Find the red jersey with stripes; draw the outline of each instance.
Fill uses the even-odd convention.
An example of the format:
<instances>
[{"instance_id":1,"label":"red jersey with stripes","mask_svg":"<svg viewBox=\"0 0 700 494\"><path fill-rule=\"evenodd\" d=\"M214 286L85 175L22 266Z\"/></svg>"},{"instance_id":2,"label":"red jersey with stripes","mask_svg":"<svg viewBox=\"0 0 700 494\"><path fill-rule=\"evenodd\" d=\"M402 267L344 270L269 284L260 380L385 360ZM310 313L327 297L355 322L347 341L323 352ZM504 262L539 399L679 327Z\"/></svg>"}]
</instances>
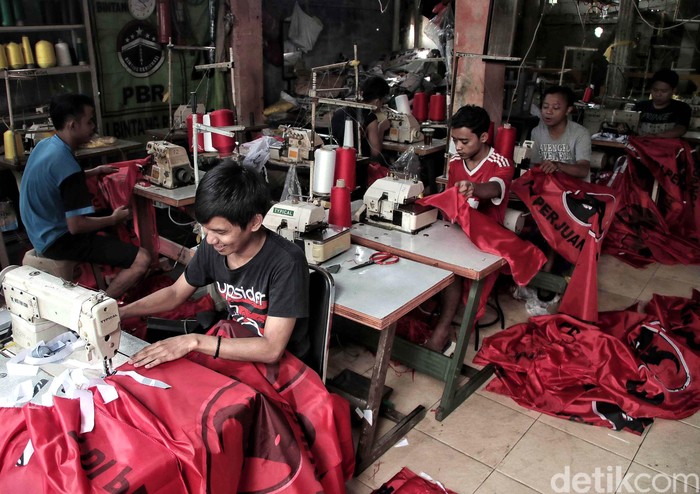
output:
<instances>
[{"instance_id":1,"label":"red jersey with stripes","mask_svg":"<svg viewBox=\"0 0 700 494\"><path fill-rule=\"evenodd\" d=\"M464 180L476 183L497 182L501 188L501 195L491 199L479 200L478 209L481 213L485 214L502 224L507 206L510 186L514 173L514 168L509 160L491 148L486 157L470 171L463 159L455 153L451 158L448 167L448 188L453 186L457 182Z\"/></svg>"}]
</instances>

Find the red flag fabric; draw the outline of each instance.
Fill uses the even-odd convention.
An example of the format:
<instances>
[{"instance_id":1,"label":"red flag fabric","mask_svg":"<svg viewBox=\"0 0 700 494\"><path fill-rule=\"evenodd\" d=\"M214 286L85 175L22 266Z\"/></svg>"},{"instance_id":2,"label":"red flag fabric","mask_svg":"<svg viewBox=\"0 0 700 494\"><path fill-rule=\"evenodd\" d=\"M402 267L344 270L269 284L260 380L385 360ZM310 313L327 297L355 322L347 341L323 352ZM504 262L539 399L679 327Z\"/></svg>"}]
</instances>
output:
<instances>
[{"instance_id":1,"label":"red flag fabric","mask_svg":"<svg viewBox=\"0 0 700 494\"><path fill-rule=\"evenodd\" d=\"M400 471L371 494L456 494L456 492L446 488L445 487L418 475L406 467L403 467Z\"/></svg>"},{"instance_id":2,"label":"red flag fabric","mask_svg":"<svg viewBox=\"0 0 700 494\"><path fill-rule=\"evenodd\" d=\"M126 376L113 375L106 380L117 388L120 398L105 404L98 392L94 394L95 426L93 431L80 434L80 401L55 398L52 408L28 404L20 408L0 408L0 474L3 490L20 493L30 486L33 493L143 492L168 494L241 492L262 493L288 493L345 492L344 480L350 477L354 465L350 432L348 403L326 391L317 375L292 356L287 353L277 366L239 363L235 374L262 387L261 391L242 381L185 359L169 362L148 370L141 368L137 372L172 385L167 390L144 386ZM35 452L29 459L18 463L30 438ZM133 370L126 363L119 370Z\"/></svg>"},{"instance_id":3,"label":"red flag fabric","mask_svg":"<svg viewBox=\"0 0 700 494\"><path fill-rule=\"evenodd\" d=\"M542 235L557 253L575 265L571 280L558 310L586 321L597 321L597 260L600 253L602 241L614 216L616 208L616 198L612 189L601 185L587 183L562 173L547 174L535 167L513 182L512 190L528 207Z\"/></svg>"},{"instance_id":4,"label":"red flag fabric","mask_svg":"<svg viewBox=\"0 0 700 494\"><path fill-rule=\"evenodd\" d=\"M700 292L694 291L692 299L656 296L643 314L627 310L601 313L598 325L587 324L567 315L539 316L486 339L474 362L480 364L495 363L497 378L488 385L487 390L510 396L521 405L552 415L600 426L641 433L653 418L679 419L692 415L700 409Z\"/></svg>"}]
</instances>

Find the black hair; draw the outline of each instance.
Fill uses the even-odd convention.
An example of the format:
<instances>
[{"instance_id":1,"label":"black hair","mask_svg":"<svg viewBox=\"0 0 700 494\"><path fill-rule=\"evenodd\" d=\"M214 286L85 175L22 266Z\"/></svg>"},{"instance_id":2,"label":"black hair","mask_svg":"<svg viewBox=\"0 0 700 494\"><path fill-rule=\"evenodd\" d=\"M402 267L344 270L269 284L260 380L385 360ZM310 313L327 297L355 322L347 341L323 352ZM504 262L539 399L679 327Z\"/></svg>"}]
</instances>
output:
<instances>
[{"instance_id":1,"label":"black hair","mask_svg":"<svg viewBox=\"0 0 700 494\"><path fill-rule=\"evenodd\" d=\"M543 93L540 106L544 103L544 100L547 95L554 94L558 94L563 95L567 103L567 107L573 107L576 99L574 93L572 89L566 86L555 85L547 88Z\"/></svg>"},{"instance_id":2,"label":"black hair","mask_svg":"<svg viewBox=\"0 0 700 494\"><path fill-rule=\"evenodd\" d=\"M473 105L464 105L451 117L451 128L469 128L472 132L478 136L488 131L490 126L491 121L489 116L485 109L479 106Z\"/></svg>"},{"instance_id":3,"label":"black hair","mask_svg":"<svg viewBox=\"0 0 700 494\"><path fill-rule=\"evenodd\" d=\"M71 118L78 119L84 115L86 106L95 108L94 100L88 95L76 93L68 93L54 96L50 101L49 112L50 116L55 129L59 131L63 129L68 119Z\"/></svg>"},{"instance_id":4,"label":"black hair","mask_svg":"<svg viewBox=\"0 0 700 494\"><path fill-rule=\"evenodd\" d=\"M654 74L651 80L651 84L658 81L666 83L670 85L674 89L678 86L679 80L678 74L674 71L665 67L664 69L661 69Z\"/></svg>"},{"instance_id":5,"label":"black hair","mask_svg":"<svg viewBox=\"0 0 700 494\"><path fill-rule=\"evenodd\" d=\"M390 90L388 83L380 76L372 76L363 83L362 88L362 97L364 101L370 101L376 99L381 99L385 97L389 94Z\"/></svg>"},{"instance_id":6,"label":"black hair","mask_svg":"<svg viewBox=\"0 0 700 494\"><path fill-rule=\"evenodd\" d=\"M195 198L195 219L202 224L206 224L213 218L217 216L224 218L234 225L245 228L257 214L265 215L270 207L270 195L266 185L261 176L253 170L242 166L232 161L228 161L215 166L212 170L208 171L197 187Z\"/></svg>"}]
</instances>

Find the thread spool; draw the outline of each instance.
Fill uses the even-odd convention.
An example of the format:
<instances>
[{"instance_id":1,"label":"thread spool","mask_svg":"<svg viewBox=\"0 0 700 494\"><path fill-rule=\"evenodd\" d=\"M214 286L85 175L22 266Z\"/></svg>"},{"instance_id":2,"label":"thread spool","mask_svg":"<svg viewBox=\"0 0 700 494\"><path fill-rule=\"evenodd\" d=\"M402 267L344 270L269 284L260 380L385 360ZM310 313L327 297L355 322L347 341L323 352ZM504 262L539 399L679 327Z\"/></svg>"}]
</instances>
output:
<instances>
[{"instance_id":1,"label":"thread spool","mask_svg":"<svg viewBox=\"0 0 700 494\"><path fill-rule=\"evenodd\" d=\"M343 147L335 150L335 170L334 179L337 183L338 180L343 180L347 188L351 191L355 189L356 185L356 150L353 148Z\"/></svg>"},{"instance_id":2,"label":"thread spool","mask_svg":"<svg viewBox=\"0 0 700 494\"><path fill-rule=\"evenodd\" d=\"M21 152L23 153L23 147L21 138L20 134L8 129L4 134L4 147L5 159L9 161L16 161L19 157L18 153Z\"/></svg>"},{"instance_id":3,"label":"thread spool","mask_svg":"<svg viewBox=\"0 0 700 494\"><path fill-rule=\"evenodd\" d=\"M203 146L204 148L204 152L209 152L213 153L216 152L216 148L214 148L212 141L212 132L204 132L203 135L204 142ZM203 115L202 119L202 123L209 126L211 125L210 116L208 113Z\"/></svg>"},{"instance_id":4,"label":"thread spool","mask_svg":"<svg viewBox=\"0 0 700 494\"><path fill-rule=\"evenodd\" d=\"M526 213L515 209L507 208L505 214L503 226L517 234L521 232L524 226Z\"/></svg>"},{"instance_id":5,"label":"thread spool","mask_svg":"<svg viewBox=\"0 0 700 494\"><path fill-rule=\"evenodd\" d=\"M495 137L495 143L494 148L498 153L512 161L513 160L516 137L516 129L509 124L506 123L499 127Z\"/></svg>"},{"instance_id":6,"label":"thread spool","mask_svg":"<svg viewBox=\"0 0 700 494\"><path fill-rule=\"evenodd\" d=\"M583 100L584 103L588 103L592 100L593 94L593 90L594 86L593 85L589 85L584 91Z\"/></svg>"},{"instance_id":7,"label":"thread spool","mask_svg":"<svg viewBox=\"0 0 700 494\"><path fill-rule=\"evenodd\" d=\"M427 120L428 116L428 97L426 93L422 92L415 92L413 100L413 114L417 121L420 122Z\"/></svg>"},{"instance_id":8,"label":"thread spool","mask_svg":"<svg viewBox=\"0 0 700 494\"><path fill-rule=\"evenodd\" d=\"M212 143L221 157L231 156L236 144L233 138L214 133L212 133ZM235 122L233 111L229 109L221 109L210 112L210 118L211 126L216 127L224 127L233 126Z\"/></svg>"},{"instance_id":9,"label":"thread spool","mask_svg":"<svg viewBox=\"0 0 700 494\"><path fill-rule=\"evenodd\" d=\"M395 102L397 111L404 114L411 114L410 105L408 100L408 96L404 94L395 97Z\"/></svg>"},{"instance_id":10,"label":"thread spool","mask_svg":"<svg viewBox=\"0 0 700 494\"><path fill-rule=\"evenodd\" d=\"M432 121L441 122L446 120L446 95L438 93L430 96L429 109L429 119Z\"/></svg>"},{"instance_id":11,"label":"thread spool","mask_svg":"<svg viewBox=\"0 0 700 494\"><path fill-rule=\"evenodd\" d=\"M342 142L343 147L354 148L354 130L353 121L349 118L345 120L344 132L343 137L343 144Z\"/></svg>"},{"instance_id":12,"label":"thread spool","mask_svg":"<svg viewBox=\"0 0 700 494\"><path fill-rule=\"evenodd\" d=\"M9 67L7 58L6 53L5 45L4 44L0 44L0 69L6 69Z\"/></svg>"},{"instance_id":13,"label":"thread spool","mask_svg":"<svg viewBox=\"0 0 700 494\"><path fill-rule=\"evenodd\" d=\"M31 69L36 68L36 65L32 48L31 44L27 36L22 36L22 51L25 62L27 68Z\"/></svg>"},{"instance_id":14,"label":"thread spool","mask_svg":"<svg viewBox=\"0 0 700 494\"><path fill-rule=\"evenodd\" d=\"M338 179L335 186L331 190L331 197L330 195L331 206L329 212L329 224L330 224L342 227L352 227L351 216L351 211L350 190L346 186L344 179Z\"/></svg>"},{"instance_id":15,"label":"thread spool","mask_svg":"<svg viewBox=\"0 0 700 494\"><path fill-rule=\"evenodd\" d=\"M186 119L187 134L188 144L190 151L194 151L193 142L193 119L192 114L189 114ZM198 146L197 151L202 153L204 150L204 135L202 132L198 132L197 139ZM197 112L197 122L202 123L203 119L203 115Z\"/></svg>"},{"instance_id":16,"label":"thread spool","mask_svg":"<svg viewBox=\"0 0 700 494\"><path fill-rule=\"evenodd\" d=\"M493 146L494 144L495 125L493 121L491 121L489 125L488 132L487 143L489 146Z\"/></svg>"},{"instance_id":17,"label":"thread spool","mask_svg":"<svg viewBox=\"0 0 700 494\"><path fill-rule=\"evenodd\" d=\"M55 46L55 56L57 61L57 65L61 67L65 67L74 65L70 53L70 48L68 44L64 42L59 39Z\"/></svg>"},{"instance_id":18,"label":"thread spool","mask_svg":"<svg viewBox=\"0 0 700 494\"><path fill-rule=\"evenodd\" d=\"M157 8L158 28L158 36L160 44L167 44L171 35L171 25L170 21L171 17L169 0L158 0Z\"/></svg>"},{"instance_id":19,"label":"thread spool","mask_svg":"<svg viewBox=\"0 0 700 494\"><path fill-rule=\"evenodd\" d=\"M76 57L79 65L87 65L87 56L86 52L85 45L81 37L77 37L75 43L75 47Z\"/></svg>"},{"instance_id":20,"label":"thread spool","mask_svg":"<svg viewBox=\"0 0 700 494\"><path fill-rule=\"evenodd\" d=\"M45 40L41 40L36 43L35 47L36 57L36 61L37 65L41 68L48 68L53 67L57 64L55 51L54 46L51 42Z\"/></svg>"},{"instance_id":21,"label":"thread spool","mask_svg":"<svg viewBox=\"0 0 700 494\"><path fill-rule=\"evenodd\" d=\"M24 26L25 14L22 0L12 0L12 8L16 26Z\"/></svg>"},{"instance_id":22,"label":"thread spool","mask_svg":"<svg viewBox=\"0 0 700 494\"><path fill-rule=\"evenodd\" d=\"M313 194L321 196L326 196L330 194L334 181L335 170L336 152L337 146L325 146L315 150L314 157Z\"/></svg>"},{"instance_id":23,"label":"thread spool","mask_svg":"<svg viewBox=\"0 0 700 494\"><path fill-rule=\"evenodd\" d=\"M7 56L9 65L11 69L21 69L25 67L24 58L22 54L22 49L20 45L14 42L11 42L6 45Z\"/></svg>"},{"instance_id":24,"label":"thread spool","mask_svg":"<svg viewBox=\"0 0 700 494\"><path fill-rule=\"evenodd\" d=\"M0 0L0 12L2 16L2 26L7 27L14 25L14 17L11 2L11 0Z\"/></svg>"}]
</instances>

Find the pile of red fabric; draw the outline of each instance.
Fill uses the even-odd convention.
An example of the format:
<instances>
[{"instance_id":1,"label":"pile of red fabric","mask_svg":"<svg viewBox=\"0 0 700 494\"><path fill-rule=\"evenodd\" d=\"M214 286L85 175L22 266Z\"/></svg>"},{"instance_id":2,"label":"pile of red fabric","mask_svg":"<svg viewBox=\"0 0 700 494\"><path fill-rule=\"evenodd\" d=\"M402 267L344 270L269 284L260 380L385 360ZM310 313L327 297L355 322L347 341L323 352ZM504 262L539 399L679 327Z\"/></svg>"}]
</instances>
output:
<instances>
[{"instance_id":1,"label":"pile of red fabric","mask_svg":"<svg viewBox=\"0 0 700 494\"><path fill-rule=\"evenodd\" d=\"M473 362L483 365L490 363L495 364L497 378L488 385L487 390L510 396L521 405L547 414L590 424L641 433L652 418L678 419L690 416L700 409L700 292L695 290L691 299L655 295L642 314L631 310L601 313L596 325L588 324L566 315L539 316L486 339Z\"/></svg>"},{"instance_id":2,"label":"pile of red fabric","mask_svg":"<svg viewBox=\"0 0 700 494\"><path fill-rule=\"evenodd\" d=\"M404 467L393 477L379 488L371 494L456 494L455 491L446 488L434 481L429 480L416 474L408 468Z\"/></svg>"},{"instance_id":3,"label":"pile of red fabric","mask_svg":"<svg viewBox=\"0 0 700 494\"><path fill-rule=\"evenodd\" d=\"M664 139L649 137L631 137L627 149L627 161L614 176L611 184L620 200L615 219L606 238L603 251L612 255L636 267L643 267L654 262L665 264L687 264L700 263L700 167L686 142L679 139ZM649 173L656 179L661 190L659 204L655 204L647 191L649 186L642 178L643 173Z\"/></svg>"},{"instance_id":4,"label":"pile of red fabric","mask_svg":"<svg viewBox=\"0 0 700 494\"><path fill-rule=\"evenodd\" d=\"M106 380L117 388L120 398L105 404L99 393L94 393L95 427L91 432L80 433L81 414L79 401L56 398L52 407L26 405L21 408L0 408L0 475L3 491L12 492L78 493L109 492L187 493L270 492L304 494L320 492L345 493L345 480L351 477L354 467L349 404L340 397L328 393L318 375L290 354L286 354L277 365L270 365L225 361L197 355L160 365L150 370L138 369L140 374L171 384L168 390L141 385L127 376L113 375ZM35 452L27 461L19 461L30 439ZM215 334L230 335L229 327L221 326ZM118 370L133 370L126 363Z\"/></svg>"}]
</instances>

